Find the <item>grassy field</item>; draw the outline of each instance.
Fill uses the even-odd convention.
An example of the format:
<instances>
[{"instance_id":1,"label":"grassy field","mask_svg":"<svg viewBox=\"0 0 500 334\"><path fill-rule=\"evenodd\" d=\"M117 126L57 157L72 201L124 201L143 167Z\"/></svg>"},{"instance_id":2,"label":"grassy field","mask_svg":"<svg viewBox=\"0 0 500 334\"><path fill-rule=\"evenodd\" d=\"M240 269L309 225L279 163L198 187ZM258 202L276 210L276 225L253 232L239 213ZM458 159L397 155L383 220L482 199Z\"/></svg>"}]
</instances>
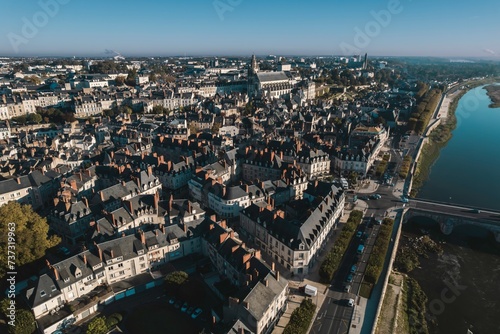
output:
<instances>
[{"instance_id":1,"label":"grassy field","mask_svg":"<svg viewBox=\"0 0 500 334\"><path fill-rule=\"evenodd\" d=\"M156 304L154 305L148 305L144 307L138 308L129 316L125 320L126 327L129 333L154 334L158 333L181 334L198 334L202 329L187 315L179 310L168 305L160 304Z\"/></svg>"}]
</instances>

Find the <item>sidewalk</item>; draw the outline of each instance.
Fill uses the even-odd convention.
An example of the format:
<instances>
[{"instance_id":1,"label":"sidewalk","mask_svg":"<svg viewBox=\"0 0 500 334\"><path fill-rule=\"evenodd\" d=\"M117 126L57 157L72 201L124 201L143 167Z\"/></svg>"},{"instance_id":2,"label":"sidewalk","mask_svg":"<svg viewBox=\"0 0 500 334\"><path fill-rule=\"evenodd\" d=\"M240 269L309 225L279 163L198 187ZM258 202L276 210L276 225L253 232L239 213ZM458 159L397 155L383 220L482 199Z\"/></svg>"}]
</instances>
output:
<instances>
[{"instance_id":1,"label":"sidewalk","mask_svg":"<svg viewBox=\"0 0 500 334\"><path fill-rule=\"evenodd\" d=\"M361 183L358 187L357 193L362 194L372 193L376 192L379 186L380 185L373 180L364 180L366 181L361 181Z\"/></svg>"}]
</instances>

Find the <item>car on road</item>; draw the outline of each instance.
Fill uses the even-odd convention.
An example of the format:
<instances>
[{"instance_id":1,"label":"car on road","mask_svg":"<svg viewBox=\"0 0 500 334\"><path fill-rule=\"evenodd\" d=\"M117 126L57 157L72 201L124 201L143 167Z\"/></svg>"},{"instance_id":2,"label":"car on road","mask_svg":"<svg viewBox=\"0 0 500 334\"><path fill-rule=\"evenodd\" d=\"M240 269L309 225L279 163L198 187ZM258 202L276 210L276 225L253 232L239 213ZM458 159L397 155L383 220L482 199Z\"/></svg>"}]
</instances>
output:
<instances>
[{"instance_id":1,"label":"car on road","mask_svg":"<svg viewBox=\"0 0 500 334\"><path fill-rule=\"evenodd\" d=\"M357 266L356 265L352 265L350 271L350 273L354 274L356 272L357 268Z\"/></svg>"},{"instance_id":2,"label":"car on road","mask_svg":"<svg viewBox=\"0 0 500 334\"><path fill-rule=\"evenodd\" d=\"M481 211L477 209L473 209L472 211L473 213L477 213L477 214L481 213Z\"/></svg>"},{"instance_id":3,"label":"car on road","mask_svg":"<svg viewBox=\"0 0 500 334\"><path fill-rule=\"evenodd\" d=\"M363 232L362 231L358 231L356 234L357 239L358 238L361 238L363 234Z\"/></svg>"},{"instance_id":4,"label":"car on road","mask_svg":"<svg viewBox=\"0 0 500 334\"><path fill-rule=\"evenodd\" d=\"M350 298L352 299L348 299L347 304L349 307L354 307L354 299Z\"/></svg>"},{"instance_id":5,"label":"car on road","mask_svg":"<svg viewBox=\"0 0 500 334\"><path fill-rule=\"evenodd\" d=\"M346 282L351 283L353 280L353 275L351 274L349 274L346 279Z\"/></svg>"},{"instance_id":6,"label":"car on road","mask_svg":"<svg viewBox=\"0 0 500 334\"><path fill-rule=\"evenodd\" d=\"M409 199L407 197L403 196L401 198L401 202L406 203L410 202L409 201Z\"/></svg>"},{"instance_id":7,"label":"car on road","mask_svg":"<svg viewBox=\"0 0 500 334\"><path fill-rule=\"evenodd\" d=\"M172 305L173 305L176 301L175 297L173 297L169 300L169 304Z\"/></svg>"},{"instance_id":8,"label":"car on road","mask_svg":"<svg viewBox=\"0 0 500 334\"><path fill-rule=\"evenodd\" d=\"M191 318L195 319L202 313L202 309L200 308L196 308L198 309L195 309L191 316Z\"/></svg>"},{"instance_id":9,"label":"car on road","mask_svg":"<svg viewBox=\"0 0 500 334\"><path fill-rule=\"evenodd\" d=\"M344 292L349 293L351 289L351 285L350 284L346 284L344 287Z\"/></svg>"},{"instance_id":10,"label":"car on road","mask_svg":"<svg viewBox=\"0 0 500 334\"><path fill-rule=\"evenodd\" d=\"M185 301L181 308L182 313L183 312L186 312L189 307L188 303L186 302Z\"/></svg>"}]
</instances>

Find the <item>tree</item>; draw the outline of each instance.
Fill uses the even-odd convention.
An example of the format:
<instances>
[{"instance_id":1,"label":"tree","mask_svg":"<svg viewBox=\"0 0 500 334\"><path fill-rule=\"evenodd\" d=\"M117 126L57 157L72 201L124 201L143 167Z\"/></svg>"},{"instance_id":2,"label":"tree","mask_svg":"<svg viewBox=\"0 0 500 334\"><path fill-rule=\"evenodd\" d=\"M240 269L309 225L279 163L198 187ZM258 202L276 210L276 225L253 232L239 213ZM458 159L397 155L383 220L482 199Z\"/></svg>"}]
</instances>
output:
<instances>
[{"instance_id":1,"label":"tree","mask_svg":"<svg viewBox=\"0 0 500 334\"><path fill-rule=\"evenodd\" d=\"M186 272L182 271L174 271L166 276L165 279L165 283L168 284L177 285L181 285L186 282L188 278L188 274Z\"/></svg>"},{"instance_id":2,"label":"tree","mask_svg":"<svg viewBox=\"0 0 500 334\"><path fill-rule=\"evenodd\" d=\"M12 201L0 208L0 235L5 236L9 236L0 239L0 277L4 276L7 270L8 261L7 260L9 238L15 239L16 255L16 266L19 267L23 265L34 261L44 256L47 249L55 246L60 242L60 238L56 236L48 237L48 233L49 227L46 220L33 211L32 207L28 205L23 205Z\"/></svg>"},{"instance_id":3,"label":"tree","mask_svg":"<svg viewBox=\"0 0 500 334\"><path fill-rule=\"evenodd\" d=\"M218 134L219 130L221 126L219 123L214 123L211 129L211 132L214 134Z\"/></svg>"},{"instance_id":4,"label":"tree","mask_svg":"<svg viewBox=\"0 0 500 334\"><path fill-rule=\"evenodd\" d=\"M27 117L27 121L31 123L35 123L39 124L42 120L42 116L40 114L36 113L29 113Z\"/></svg>"},{"instance_id":5,"label":"tree","mask_svg":"<svg viewBox=\"0 0 500 334\"><path fill-rule=\"evenodd\" d=\"M96 317L89 323L87 329L86 333L89 334L105 334L108 332L108 328L106 324L106 320L105 317Z\"/></svg>"},{"instance_id":6,"label":"tree","mask_svg":"<svg viewBox=\"0 0 500 334\"><path fill-rule=\"evenodd\" d=\"M24 309L17 309L16 311L15 326L9 326L8 334L30 334L34 333L36 329L34 316L31 311Z\"/></svg>"},{"instance_id":7,"label":"tree","mask_svg":"<svg viewBox=\"0 0 500 334\"><path fill-rule=\"evenodd\" d=\"M123 86L125 82L125 77L121 76L117 76L115 79L115 85L118 86Z\"/></svg>"}]
</instances>

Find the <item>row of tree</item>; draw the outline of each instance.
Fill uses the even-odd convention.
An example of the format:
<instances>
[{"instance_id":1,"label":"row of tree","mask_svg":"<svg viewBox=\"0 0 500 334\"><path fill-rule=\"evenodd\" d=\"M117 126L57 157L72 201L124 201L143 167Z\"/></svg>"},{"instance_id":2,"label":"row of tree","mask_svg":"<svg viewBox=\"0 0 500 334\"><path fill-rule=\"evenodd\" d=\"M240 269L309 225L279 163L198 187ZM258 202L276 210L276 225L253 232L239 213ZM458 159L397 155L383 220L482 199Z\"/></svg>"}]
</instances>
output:
<instances>
[{"instance_id":1,"label":"row of tree","mask_svg":"<svg viewBox=\"0 0 500 334\"><path fill-rule=\"evenodd\" d=\"M374 285L376 284L379 278L383 268L391 237L393 228L394 220L389 218L385 218L379 230L378 234L368 261L364 276L365 281Z\"/></svg>"},{"instance_id":2,"label":"row of tree","mask_svg":"<svg viewBox=\"0 0 500 334\"><path fill-rule=\"evenodd\" d=\"M439 89L432 89L424 94L418 103L415 109L410 116L408 124L408 129L417 132L418 134L422 134L426 128L442 96L442 91Z\"/></svg>"},{"instance_id":3,"label":"row of tree","mask_svg":"<svg viewBox=\"0 0 500 334\"><path fill-rule=\"evenodd\" d=\"M292 312L290 319L287 325L284 330L283 334L307 334L308 330L315 312L316 306L308 297L302 301L301 305Z\"/></svg>"},{"instance_id":4,"label":"row of tree","mask_svg":"<svg viewBox=\"0 0 500 334\"><path fill-rule=\"evenodd\" d=\"M321 265L319 271L320 276L324 282L329 283L333 279L334 275L337 270L352 238L358 226L361 221L363 216L363 212L358 210L353 210L350 215L340 234L332 248L326 256Z\"/></svg>"}]
</instances>

